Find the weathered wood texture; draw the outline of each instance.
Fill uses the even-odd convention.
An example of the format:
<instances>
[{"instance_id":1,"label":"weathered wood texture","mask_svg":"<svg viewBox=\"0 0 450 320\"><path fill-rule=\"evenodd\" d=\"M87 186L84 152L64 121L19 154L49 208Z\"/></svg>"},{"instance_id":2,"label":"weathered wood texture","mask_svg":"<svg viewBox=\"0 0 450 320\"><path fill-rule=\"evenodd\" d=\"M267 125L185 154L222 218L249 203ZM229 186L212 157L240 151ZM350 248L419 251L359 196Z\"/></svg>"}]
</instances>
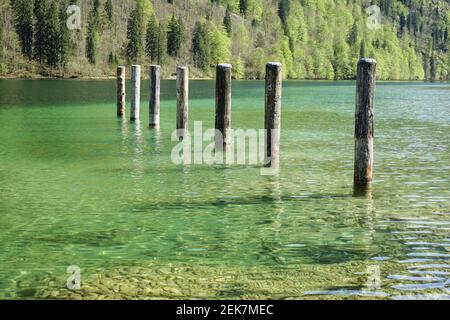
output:
<instances>
[{"instance_id":1,"label":"weathered wood texture","mask_svg":"<svg viewBox=\"0 0 450 320\"><path fill-rule=\"evenodd\" d=\"M269 63L266 65L265 110L265 128L266 132L265 137L265 162L266 166L278 167L279 163L280 149L281 121L282 78L282 65L279 63Z\"/></svg>"},{"instance_id":2,"label":"weathered wood texture","mask_svg":"<svg viewBox=\"0 0 450 320\"><path fill-rule=\"evenodd\" d=\"M126 110L126 106L125 79L126 76L125 71L125 67L121 66L120 65L117 69L117 116L122 118L125 114Z\"/></svg>"},{"instance_id":3,"label":"weathered wood texture","mask_svg":"<svg viewBox=\"0 0 450 320\"><path fill-rule=\"evenodd\" d=\"M228 64L219 64L216 68L216 115L215 122L216 136L215 140L216 144L216 149L223 150L225 145L231 145L231 131L231 85L232 66Z\"/></svg>"},{"instance_id":4,"label":"weathered wood texture","mask_svg":"<svg viewBox=\"0 0 450 320\"><path fill-rule=\"evenodd\" d=\"M355 155L354 178L354 183L355 187L367 186L371 184L373 176L373 149L374 127L374 100L376 85L376 61L373 59L361 59L358 64L357 72L356 93L355 132Z\"/></svg>"},{"instance_id":5,"label":"weathered wood texture","mask_svg":"<svg viewBox=\"0 0 450 320\"><path fill-rule=\"evenodd\" d=\"M189 108L188 110L189 88L189 71L187 67L177 67L177 80L176 84L177 98L177 129L182 135L188 128L188 116Z\"/></svg>"},{"instance_id":6,"label":"weathered wood texture","mask_svg":"<svg viewBox=\"0 0 450 320\"><path fill-rule=\"evenodd\" d=\"M160 79L161 69L159 65L152 65L150 69L150 90L149 113L149 123L150 127L159 127L160 123Z\"/></svg>"},{"instance_id":7,"label":"weathered wood texture","mask_svg":"<svg viewBox=\"0 0 450 320\"><path fill-rule=\"evenodd\" d=\"M141 75L141 67L138 65L134 65L132 66L131 89L131 114L130 118L132 121L137 120L140 118L140 97Z\"/></svg>"}]
</instances>

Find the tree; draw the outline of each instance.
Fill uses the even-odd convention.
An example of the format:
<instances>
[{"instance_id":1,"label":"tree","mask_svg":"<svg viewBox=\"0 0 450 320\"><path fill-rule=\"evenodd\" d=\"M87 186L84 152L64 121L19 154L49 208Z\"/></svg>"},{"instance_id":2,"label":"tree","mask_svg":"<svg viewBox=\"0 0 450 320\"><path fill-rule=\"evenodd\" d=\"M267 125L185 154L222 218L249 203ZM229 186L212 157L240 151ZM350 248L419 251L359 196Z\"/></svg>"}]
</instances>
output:
<instances>
[{"instance_id":1,"label":"tree","mask_svg":"<svg viewBox=\"0 0 450 320\"><path fill-rule=\"evenodd\" d=\"M11 4L14 12L15 22L15 28L19 38L21 44L22 54L31 60L33 53L33 8L32 3L28 0L11 0Z\"/></svg>"},{"instance_id":2,"label":"tree","mask_svg":"<svg viewBox=\"0 0 450 320\"><path fill-rule=\"evenodd\" d=\"M96 64L97 44L99 36L99 28L100 24L99 7L100 5L99 0L94 0L93 5L89 17L87 34L86 41L86 56L91 64Z\"/></svg>"},{"instance_id":3,"label":"tree","mask_svg":"<svg viewBox=\"0 0 450 320\"><path fill-rule=\"evenodd\" d=\"M168 24L167 39L167 53L171 56L178 56L180 50L182 45L184 33L183 35L183 24L182 26L181 20L178 19L173 15L170 20Z\"/></svg>"},{"instance_id":4,"label":"tree","mask_svg":"<svg viewBox=\"0 0 450 320\"><path fill-rule=\"evenodd\" d=\"M255 43L255 47L258 48L263 48L265 45L265 40L264 35L260 32L258 32Z\"/></svg>"},{"instance_id":5,"label":"tree","mask_svg":"<svg viewBox=\"0 0 450 320\"><path fill-rule=\"evenodd\" d=\"M152 62L158 59L158 53L160 44L159 43L159 32L160 34L158 22L155 16L153 14L147 24L146 40L145 49L147 55L151 60Z\"/></svg>"},{"instance_id":6,"label":"tree","mask_svg":"<svg viewBox=\"0 0 450 320\"><path fill-rule=\"evenodd\" d=\"M61 47L59 31L60 31L59 13L56 2L52 1L49 9L47 15L47 21L48 25L47 32L48 40L46 48L46 54L47 64L51 67L56 67L60 61L60 49Z\"/></svg>"},{"instance_id":7,"label":"tree","mask_svg":"<svg viewBox=\"0 0 450 320\"><path fill-rule=\"evenodd\" d=\"M86 58L87 56L89 62L94 65L96 64L96 54L97 56L96 48L96 44L98 40L98 35L93 25L90 24L88 27L86 42Z\"/></svg>"},{"instance_id":8,"label":"tree","mask_svg":"<svg viewBox=\"0 0 450 320\"><path fill-rule=\"evenodd\" d=\"M233 77L236 79L240 79L244 78L245 74L245 68L242 60L239 55L237 58L233 59L234 60L233 67Z\"/></svg>"},{"instance_id":9,"label":"tree","mask_svg":"<svg viewBox=\"0 0 450 320\"><path fill-rule=\"evenodd\" d=\"M282 23L285 35L289 35L289 30L288 21L287 21L290 9L290 0L280 0L278 4L278 15Z\"/></svg>"},{"instance_id":10,"label":"tree","mask_svg":"<svg viewBox=\"0 0 450 320\"><path fill-rule=\"evenodd\" d=\"M366 52L365 47L366 49L365 40L363 40L361 41L360 50L360 58L365 58L366 56Z\"/></svg>"},{"instance_id":11,"label":"tree","mask_svg":"<svg viewBox=\"0 0 450 320\"><path fill-rule=\"evenodd\" d=\"M107 0L105 4L105 10L106 16L109 22L112 23L113 21L113 9L112 0Z\"/></svg>"},{"instance_id":12,"label":"tree","mask_svg":"<svg viewBox=\"0 0 450 320\"><path fill-rule=\"evenodd\" d=\"M42 64L44 61L46 55L47 39L47 33L46 14L47 8L45 0L34 0L34 18L35 22L34 43L34 55L37 60Z\"/></svg>"},{"instance_id":13,"label":"tree","mask_svg":"<svg viewBox=\"0 0 450 320\"><path fill-rule=\"evenodd\" d=\"M18 67L33 72L34 68L22 68L26 58L35 59L43 67L55 58L54 50L58 49L57 68L71 67L71 71L83 74L85 70L71 61L78 61L84 54L90 62L99 65L96 71L107 74L112 72L119 51L130 60L139 60L144 53L154 62L164 60L173 65L182 61L190 61L206 76L211 74L210 66L217 61L239 60L242 75L253 78L263 75L265 62L276 58L283 62L284 74L291 78L326 79L341 79L354 78L356 74L356 65L360 56L376 58L378 62L377 75L380 80L391 79L429 79L444 80L450 78L450 3L446 0L382 0L378 1L360 0L195 0L174 1L132 0L122 0L120 6L121 12L130 12L127 21L117 18L114 5L119 0L0 0L3 20L4 50L3 69L13 73ZM82 9L82 30L69 30L65 27L67 4L79 4ZM382 28L375 31L366 27L367 16L364 10L368 5L378 3L383 13ZM56 2L59 12L59 45L54 44L50 11L52 2ZM206 19L202 20L198 13L206 8ZM22 59L13 59L18 52L15 48L20 48ZM13 17L11 24L7 15L10 11ZM158 12L154 12L152 3L157 4ZM126 33L125 41L120 35ZM103 30L105 25L111 30ZM72 44L71 37L77 40ZM238 18L234 13L242 14ZM213 4L206 7L206 2Z\"/></svg>"},{"instance_id":14,"label":"tree","mask_svg":"<svg viewBox=\"0 0 450 320\"><path fill-rule=\"evenodd\" d=\"M166 45L167 41L166 36L166 32L164 24L161 22L158 29L159 32L158 37L158 44L157 49L158 47L157 54L157 63L161 65L162 63L163 65L166 55L166 50L167 52Z\"/></svg>"},{"instance_id":15,"label":"tree","mask_svg":"<svg viewBox=\"0 0 450 320\"><path fill-rule=\"evenodd\" d=\"M59 37L60 35L59 43L59 47L60 63L63 68L65 68L67 64L69 56L70 44L70 38L69 29L67 28L66 21L66 7L67 6L63 5L60 7L59 18Z\"/></svg>"},{"instance_id":16,"label":"tree","mask_svg":"<svg viewBox=\"0 0 450 320\"><path fill-rule=\"evenodd\" d=\"M3 25L4 24L0 23L0 75L4 74L3 73L3 58L4 54L3 41Z\"/></svg>"},{"instance_id":17,"label":"tree","mask_svg":"<svg viewBox=\"0 0 450 320\"><path fill-rule=\"evenodd\" d=\"M231 12L229 7L227 7L227 8L223 23L226 30L229 36L231 36L233 31L232 24Z\"/></svg>"},{"instance_id":18,"label":"tree","mask_svg":"<svg viewBox=\"0 0 450 320\"><path fill-rule=\"evenodd\" d=\"M208 28L209 32L209 41L208 41L210 48L210 62L215 65L219 63L228 62L231 58L231 53L230 49L231 45L231 41L226 32L223 26L212 25L212 26Z\"/></svg>"},{"instance_id":19,"label":"tree","mask_svg":"<svg viewBox=\"0 0 450 320\"><path fill-rule=\"evenodd\" d=\"M115 53L111 52L110 53L108 59L108 63L111 65L117 66L119 62L118 61L117 55Z\"/></svg>"},{"instance_id":20,"label":"tree","mask_svg":"<svg viewBox=\"0 0 450 320\"><path fill-rule=\"evenodd\" d=\"M139 13L138 7L132 11L128 22L127 35L128 43L126 49L126 55L130 61L135 61L139 56L141 51L142 45L142 34L141 32L142 28L141 16Z\"/></svg>"},{"instance_id":21,"label":"tree","mask_svg":"<svg viewBox=\"0 0 450 320\"><path fill-rule=\"evenodd\" d=\"M209 68L210 53L208 39L208 32L206 27L206 23L197 21L194 29L192 43L193 61L195 66L201 70L205 71Z\"/></svg>"},{"instance_id":22,"label":"tree","mask_svg":"<svg viewBox=\"0 0 450 320\"><path fill-rule=\"evenodd\" d=\"M354 45L358 42L359 36L359 30L357 21L356 20L353 24L353 25L348 38L348 42L350 45Z\"/></svg>"},{"instance_id":23,"label":"tree","mask_svg":"<svg viewBox=\"0 0 450 320\"><path fill-rule=\"evenodd\" d=\"M350 60L350 51L349 47L347 43L344 39L340 39L335 43L334 48L334 54L332 62L334 71L334 80L350 79L352 77L353 69L349 64Z\"/></svg>"},{"instance_id":24,"label":"tree","mask_svg":"<svg viewBox=\"0 0 450 320\"><path fill-rule=\"evenodd\" d=\"M248 10L248 0L240 0L239 3L240 13L244 15L246 15Z\"/></svg>"},{"instance_id":25,"label":"tree","mask_svg":"<svg viewBox=\"0 0 450 320\"><path fill-rule=\"evenodd\" d=\"M143 34L145 28L145 24L154 13L153 8L151 1L152 0L136 0L136 9L140 16L140 20L142 21L142 26L143 30L141 30Z\"/></svg>"}]
</instances>

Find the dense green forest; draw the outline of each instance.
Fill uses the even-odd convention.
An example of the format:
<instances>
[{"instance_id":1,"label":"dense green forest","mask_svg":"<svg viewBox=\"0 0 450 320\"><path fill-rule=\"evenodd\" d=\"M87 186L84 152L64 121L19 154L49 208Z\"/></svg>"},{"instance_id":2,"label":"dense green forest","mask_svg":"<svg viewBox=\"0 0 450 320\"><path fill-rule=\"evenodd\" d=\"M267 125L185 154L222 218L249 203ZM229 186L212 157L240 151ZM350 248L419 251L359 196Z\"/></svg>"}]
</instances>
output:
<instances>
[{"instance_id":1,"label":"dense green forest","mask_svg":"<svg viewBox=\"0 0 450 320\"><path fill-rule=\"evenodd\" d=\"M379 64L378 77L385 80L450 80L450 0L233 0L0 0L0 75L20 77L40 76L71 77L99 77L114 76L116 65L136 63L146 65L157 63L163 65L164 77L171 77L177 64L191 65L191 76L198 77L212 77L215 63L228 62L234 66L234 78L259 79L264 75L265 62L277 60L284 64L284 77L295 79L354 79L356 61L362 56L376 58ZM70 4L80 7L81 27L73 30L68 29L67 22L74 12L66 12ZM373 12L366 12L367 8L375 4L381 9L381 23L379 28L370 28L366 22L373 17Z\"/></svg>"}]
</instances>

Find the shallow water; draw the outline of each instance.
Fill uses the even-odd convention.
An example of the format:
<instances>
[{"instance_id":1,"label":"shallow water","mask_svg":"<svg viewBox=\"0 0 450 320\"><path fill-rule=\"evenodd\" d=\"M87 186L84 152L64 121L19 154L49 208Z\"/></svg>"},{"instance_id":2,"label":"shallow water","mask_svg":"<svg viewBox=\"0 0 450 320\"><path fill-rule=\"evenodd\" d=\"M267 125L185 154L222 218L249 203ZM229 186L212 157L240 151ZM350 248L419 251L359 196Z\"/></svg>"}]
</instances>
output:
<instances>
[{"instance_id":1,"label":"shallow water","mask_svg":"<svg viewBox=\"0 0 450 320\"><path fill-rule=\"evenodd\" d=\"M170 141L175 122L174 81L162 82L162 114L160 131L147 128L148 82L143 83L141 121L135 124L115 119L115 81L0 80L0 298L33 298L48 287L64 288L64 281L48 282L50 278L65 279L67 266L78 265L84 279L122 267L122 277L127 278L127 266L178 266L200 268L202 277L217 283L217 288L201 297L215 298L256 297L291 298L382 298L403 299L448 298L450 258L450 83L380 83L377 87L375 137L375 178L371 197L356 198L352 196L354 129L354 82L284 82L283 94L281 170L278 176L261 176L259 166L249 165L176 165L171 162L172 148L178 143ZM233 82L233 128L263 128L264 83L256 82ZM214 126L214 83L210 81L191 81L190 122L202 121L205 130ZM229 288L229 280L217 279L218 272L243 270L241 282L250 283L251 271L268 281L264 294L245 286ZM375 289L366 287L370 277L367 271L372 265L380 268L380 280ZM273 281L275 275L282 278L284 274L292 278L292 287ZM301 272L305 269L323 281L310 284ZM182 290L176 294L165 293L165 298L188 298L194 296ZM197 285L194 273L192 287Z\"/></svg>"}]
</instances>

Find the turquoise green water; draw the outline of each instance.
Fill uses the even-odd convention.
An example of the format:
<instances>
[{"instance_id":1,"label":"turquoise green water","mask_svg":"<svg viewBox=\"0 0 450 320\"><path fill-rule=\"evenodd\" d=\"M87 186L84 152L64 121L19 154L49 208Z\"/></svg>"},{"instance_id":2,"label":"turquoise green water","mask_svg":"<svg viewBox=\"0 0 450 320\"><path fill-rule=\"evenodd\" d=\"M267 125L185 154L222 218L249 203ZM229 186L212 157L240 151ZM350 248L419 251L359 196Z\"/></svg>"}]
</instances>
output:
<instances>
[{"instance_id":1,"label":"turquoise green water","mask_svg":"<svg viewBox=\"0 0 450 320\"><path fill-rule=\"evenodd\" d=\"M259 166L176 165L171 162L171 150L177 144L170 139L175 126L174 81L162 82L162 114L160 130L148 129L147 82L142 83L141 123L117 120L115 114L115 81L0 80L0 298L32 298L38 289L47 288L42 279L52 276L65 278L67 266L76 265L89 274L101 273L116 267L145 264L200 266L210 270L261 269L270 281L271 272L292 274L303 268L327 268L355 262L359 271L347 273L348 285L332 278L323 283L309 284L308 290L285 289L284 293L273 298L287 297L302 298L323 293L323 298L356 296L366 289L362 275L371 264L381 264L381 287L375 291L390 298L419 297L429 293L441 298L449 298L450 250L450 83L379 83L377 90L376 104L375 177L371 198L352 198L354 132L354 82L285 82L283 91L281 170L279 176L261 176ZM260 82L235 82L233 90L233 128L263 128L264 83ZM210 81L191 81L190 121L203 121L204 129L214 126L214 83ZM390 264L385 271L381 261ZM274 283L273 292L281 290ZM298 285L303 281L299 274ZM270 296L270 286L265 295Z\"/></svg>"}]
</instances>

